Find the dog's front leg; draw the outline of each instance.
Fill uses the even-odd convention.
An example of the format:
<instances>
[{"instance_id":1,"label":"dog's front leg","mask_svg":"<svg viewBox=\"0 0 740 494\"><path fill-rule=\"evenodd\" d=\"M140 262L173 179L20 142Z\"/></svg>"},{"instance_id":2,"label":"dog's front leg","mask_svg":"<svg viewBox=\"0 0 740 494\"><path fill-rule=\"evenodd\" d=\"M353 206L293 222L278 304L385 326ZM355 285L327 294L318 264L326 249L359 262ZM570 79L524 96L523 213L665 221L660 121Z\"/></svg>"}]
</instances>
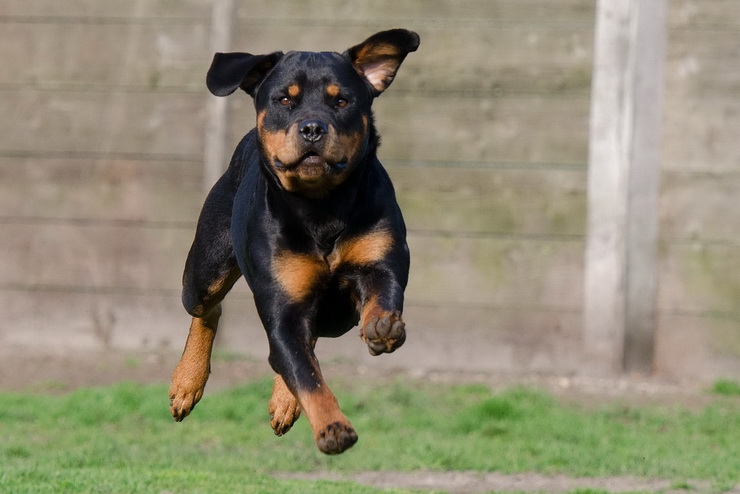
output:
<instances>
[{"instance_id":1,"label":"dog's front leg","mask_svg":"<svg viewBox=\"0 0 740 494\"><path fill-rule=\"evenodd\" d=\"M358 287L358 293L360 320L360 336L367 345L370 353L375 356L384 353L391 353L401 346L406 340L405 324L402 319L403 303L404 299L405 275L403 271L386 269L383 265L361 277ZM399 271L403 277L399 279Z\"/></svg>"},{"instance_id":2,"label":"dog's front leg","mask_svg":"<svg viewBox=\"0 0 740 494\"><path fill-rule=\"evenodd\" d=\"M358 436L350 422L341 411L334 395L326 384L322 376L318 361L313 350L314 337L309 324L309 318L298 312L297 308L284 307L272 315L261 314L267 330L270 349L269 361L274 370L278 373L291 393L296 397L312 428L316 444L319 450L327 454L338 454L351 447L357 440Z\"/></svg>"}]
</instances>

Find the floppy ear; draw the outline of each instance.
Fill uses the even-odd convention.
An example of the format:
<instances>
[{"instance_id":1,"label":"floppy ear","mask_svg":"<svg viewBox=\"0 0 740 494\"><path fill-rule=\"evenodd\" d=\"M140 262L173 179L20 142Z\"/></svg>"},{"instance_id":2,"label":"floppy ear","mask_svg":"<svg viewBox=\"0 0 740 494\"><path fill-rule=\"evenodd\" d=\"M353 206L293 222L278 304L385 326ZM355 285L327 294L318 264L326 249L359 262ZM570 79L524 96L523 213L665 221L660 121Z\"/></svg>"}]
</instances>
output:
<instances>
[{"instance_id":1,"label":"floppy ear","mask_svg":"<svg viewBox=\"0 0 740 494\"><path fill-rule=\"evenodd\" d=\"M392 82L399 67L409 52L417 51L420 41L417 33L403 29L394 29L377 33L363 42L349 49L345 53L350 59L356 71L366 79L375 91L375 97L383 92Z\"/></svg>"},{"instance_id":2,"label":"floppy ear","mask_svg":"<svg viewBox=\"0 0 740 494\"><path fill-rule=\"evenodd\" d=\"M248 53L216 53L214 57L206 79L207 86L211 93L217 96L226 96L232 94L238 87L254 97L256 89L264 78L283 56L283 52L275 52L267 55L252 55Z\"/></svg>"}]
</instances>

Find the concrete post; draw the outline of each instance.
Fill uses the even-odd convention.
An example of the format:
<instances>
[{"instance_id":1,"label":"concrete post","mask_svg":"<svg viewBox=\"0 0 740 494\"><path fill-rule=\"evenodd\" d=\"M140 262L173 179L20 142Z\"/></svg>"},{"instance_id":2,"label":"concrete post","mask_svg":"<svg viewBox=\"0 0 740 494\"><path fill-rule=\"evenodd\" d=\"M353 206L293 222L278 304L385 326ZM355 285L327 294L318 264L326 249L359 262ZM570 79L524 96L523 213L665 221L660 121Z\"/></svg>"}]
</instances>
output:
<instances>
[{"instance_id":1,"label":"concrete post","mask_svg":"<svg viewBox=\"0 0 740 494\"><path fill-rule=\"evenodd\" d=\"M227 167L229 158L226 147L226 140L228 116L228 98L219 98L209 94L207 106L207 119L204 149L203 190L208 191L223 173ZM212 9L210 41L211 52L226 52L231 50L233 28L235 13L235 7L234 0L213 0ZM205 83L205 69L204 71L204 85Z\"/></svg>"},{"instance_id":2,"label":"concrete post","mask_svg":"<svg viewBox=\"0 0 740 494\"><path fill-rule=\"evenodd\" d=\"M665 55L665 34L666 0L598 0L591 108L588 186L588 224L585 266L584 347L589 363L589 372L611 374L625 371L649 372L652 368L656 280L656 252L658 225L658 203L660 168L663 67Z\"/></svg>"}]
</instances>

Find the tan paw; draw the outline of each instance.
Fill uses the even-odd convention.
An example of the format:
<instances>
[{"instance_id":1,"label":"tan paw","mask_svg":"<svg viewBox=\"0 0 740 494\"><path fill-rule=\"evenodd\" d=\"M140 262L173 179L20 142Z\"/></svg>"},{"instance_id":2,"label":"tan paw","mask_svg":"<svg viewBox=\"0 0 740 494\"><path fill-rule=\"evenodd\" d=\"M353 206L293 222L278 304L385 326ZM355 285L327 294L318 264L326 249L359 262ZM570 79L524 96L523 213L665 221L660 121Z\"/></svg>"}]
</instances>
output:
<instances>
[{"instance_id":1,"label":"tan paw","mask_svg":"<svg viewBox=\"0 0 740 494\"><path fill-rule=\"evenodd\" d=\"M297 419L300 417L301 409L298 401L288 389L281 377L279 375L275 377L272 394L268 407L271 427L276 435L281 436L289 431Z\"/></svg>"},{"instance_id":2,"label":"tan paw","mask_svg":"<svg viewBox=\"0 0 740 494\"><path fill-rule=\"evenodd\" d=\"M187 386L183 386L173 383L170 388L169 394L170 400L170 412L177 422L182 421L193 409L203 395L203 388L195 388Z\"/></svg>"},{"instance_id":3,"label":"tan paw","mask_svg":"<svg viewBox=\"0 0 740 494\"><path fill-rule=\"evenodd\" d=\"M202 398L209 373L209 366L190 366L180 362L173 373L171 385L169 390L170 406L170 412L178 423L188 416L198 402Z\"/></svg>"}]
</instances>

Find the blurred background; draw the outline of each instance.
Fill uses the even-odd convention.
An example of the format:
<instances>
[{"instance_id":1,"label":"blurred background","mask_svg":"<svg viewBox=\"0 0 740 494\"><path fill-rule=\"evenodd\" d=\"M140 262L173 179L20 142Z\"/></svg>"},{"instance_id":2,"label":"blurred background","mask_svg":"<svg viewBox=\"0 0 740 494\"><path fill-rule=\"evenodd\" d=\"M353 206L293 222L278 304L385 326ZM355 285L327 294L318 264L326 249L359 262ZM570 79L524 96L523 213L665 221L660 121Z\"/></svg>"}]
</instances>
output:
<instances>
[{"instance_id":1,"label":"blurred background","mask_svg":"<svg viewBox=\"0 0 740 494\"><path fill-rule=\"evenodd\" d=\"M405 316L410 337L396 354L372 359L355 333L319 344L319 357L370 366L416 369L569 375L603 371L590 355L584 316L588 206L589 133L596 11L594 0L321 0L312 2L195 0L3 0L0 7L0 290L3 300L0 345L8 351L61 354L122 351L138 354L180 353L191 321L180 305L180 278L200 208L218 166L225 167L239 138L255 125L252 100L242 92L221 100L209 95L203 82L214 51L344 50L377 31L398 26L414 30L422 36L420 50L408 57L392 87L375 102L376 123L384 140L378 154L392 176L409 231L412 265ZM740 375L740 3L735 0L670 0L667 10L663 94L659 192L654 212L659 226L654 263L655 297L646 332L651 347L638 366L608 367L614 373L638 371L676 380ZM265 361L268 347L245 283L240 282L227 300L218 338L219 349ZM630 345L615 344L609 358L629 362Z\"/></svg>"}]
</instances>

